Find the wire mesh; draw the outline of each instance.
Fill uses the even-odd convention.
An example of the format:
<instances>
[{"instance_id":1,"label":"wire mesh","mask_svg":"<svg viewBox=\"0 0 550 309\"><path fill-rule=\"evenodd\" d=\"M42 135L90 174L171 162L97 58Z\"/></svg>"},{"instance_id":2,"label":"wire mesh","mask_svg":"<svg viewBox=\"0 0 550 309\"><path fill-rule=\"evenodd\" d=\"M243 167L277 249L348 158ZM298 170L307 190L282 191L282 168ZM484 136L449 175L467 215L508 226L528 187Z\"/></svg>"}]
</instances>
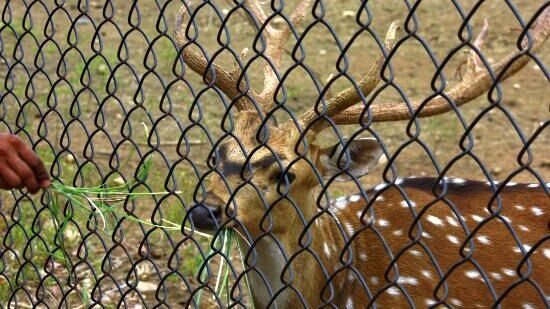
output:
<instances>
[{"instance_id":1,"label":"wire mesh","mask_svg":"<svg viewBox=\"0 0 550 309\"><path fill-rule=\"evenodd\" d=\"M0 131L16 134L32 146L49 167L53 181L76 188L115 187L134 194L139 198L94 196L83 205L47 190L36 197L21 189L0 193L0 304L3 308L166 307L347 307L470 307L550 308L548 261L550 257L548 163L548 48L544 43L550 31L550 3L533 1L311 1L48 1L7 1L0 6Z\"/></svg>"}]
</instances>

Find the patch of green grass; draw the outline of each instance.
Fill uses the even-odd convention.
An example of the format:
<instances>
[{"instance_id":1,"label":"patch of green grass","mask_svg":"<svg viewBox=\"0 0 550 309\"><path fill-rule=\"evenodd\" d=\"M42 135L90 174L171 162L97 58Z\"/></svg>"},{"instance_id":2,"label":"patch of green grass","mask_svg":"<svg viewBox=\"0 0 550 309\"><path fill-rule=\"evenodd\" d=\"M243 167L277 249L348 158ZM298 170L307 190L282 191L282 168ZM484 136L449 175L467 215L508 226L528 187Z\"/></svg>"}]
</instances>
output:
<instances>
[{"instance_id":1,"label":"patch of green grass","mask_svg":"<svg viewBox=\"0 0 550 309\"><path fill-rule=\"evenodd\" d=\"M143 218L128 214L118 207L125 203L127 199L134 200L141 197L167 194L167 192L143 192L129 191L138 181L143 182L147 180L150 175L152 164L152 157L148 157L138 171L136 180L116 187L99 186L88 188L81 188L67 186L55 181L50 190L53 194L54 198L50 205L49 209L55 221L57 234L56 241L63 253L63 259L58 255L59 262L65 265L67 269L71 269L71 263L64 246L64 232L69 222L77 211L69 213L65 212L62 217L59 200L60 195L78 209L100 217L100 224L99 229L109 234L108 227L113 226L123 218L143 225L168 231L180 231L188 228L167 219L161 219L162 224L157 224ZM197 254L194 259L187 259L186 267L193 267L201 280L205 280L207 274L205 270L206 264L214 260L217 250L213 249L221 246L220 262L217 270L215 291L217 295L225 295L228 306L230 304L229 271L229 265L223 256L232 257L231 252L235 241L235 236L233 230L223 230L221 239L215 239L207 254L206 260L201 260ZM112 215L118 221L111 224L106 220ZM193 230L193 234L210 238L210 236ZM198 292L195 300L199 305L202 293ZM184 214L176 211L170 215ZM82 294L81 298L83 302L86 297Z\"/></svg>"}]
</instances>

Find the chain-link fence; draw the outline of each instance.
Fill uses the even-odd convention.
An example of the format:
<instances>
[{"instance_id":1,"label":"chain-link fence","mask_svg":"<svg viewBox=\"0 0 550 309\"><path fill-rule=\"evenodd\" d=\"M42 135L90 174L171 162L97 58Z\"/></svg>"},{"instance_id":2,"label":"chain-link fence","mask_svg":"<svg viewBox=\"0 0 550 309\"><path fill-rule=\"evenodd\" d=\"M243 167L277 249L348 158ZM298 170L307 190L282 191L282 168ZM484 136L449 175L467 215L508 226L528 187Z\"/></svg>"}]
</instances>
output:
<instances>
[{"instance_id":1,"label":"chain-link fence","mask_svg":"<svg viewBox=\"0 0 550 309\"><path fill-rule=\"evenodd\" d=\"M460 307L549 308L550 212L549 189L548 80L550 10L548 1L411 1L405 0L371 1L229 1L100 1L6 0L0 6L0 132L16 134L33 147L48 166L54 184L51 189L34 196L23 190L0 193L0 305L4 308L167 307L344 308Z\"/></svg>"}]
</instances>

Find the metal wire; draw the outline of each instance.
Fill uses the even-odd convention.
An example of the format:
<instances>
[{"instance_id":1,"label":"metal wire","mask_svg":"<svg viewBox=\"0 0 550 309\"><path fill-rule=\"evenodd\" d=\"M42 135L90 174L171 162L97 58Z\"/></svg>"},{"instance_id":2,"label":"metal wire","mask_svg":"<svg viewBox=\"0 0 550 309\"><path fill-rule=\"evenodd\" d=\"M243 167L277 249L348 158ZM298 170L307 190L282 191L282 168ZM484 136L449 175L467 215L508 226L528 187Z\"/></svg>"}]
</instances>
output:
<instances>
[{"instance_id":1,"label":"metal wire","mask_svg":"<svg viewBox=\"0 0 550 309\"><path fill-rule=\"evenodd\" d=\"M1 308L54 307L62 308L107 307L253 307L253 301L245 281L254 274L262 278L271 298L267 304L277 308L277 300L294 293L295 302L288 307L312 306L295 284L305 276L293 265L307 254L320 266L319 306L375 307L384 303L384 295L397 289L409 307L460 307L451 296L450 277L465 265L473 265L487 288L490 306L501 307L518 286L530 285L542 304L549 308L548 283L533 278L533 254L548 250L549 230L526 250L517 231L505 217L501 194L519 173L527 173L542 185L545 196L550 196L541 171L533 166L534 155L532 149L550 123L547 119L530 134L526 134L511 111L504 104L503 73L492 72L489 59L474 42L473 19L486 1L477 1L467 8L456 0L448 2L460 18L456 41L441 60L423 33L418 11L426 8L422 1L401 1L407 12L402 18L403 33L385 57L381 83L370 96L360 95L366 111L352 131L340 129L326 111L326 100L335 85L343 80L359 89L351 55L358 42L367 35L380 50L384 43L372 23L378 16L368 1L349 3L355 20L351 35L339 37L338 25L331 22L331 4L327 1L314 0L304 25L295 28L288 13L294 2L276 1L264 3L268 16L263 24L242 1L196 1L192 4L176 1L123 2L111 1L7 1L1 6L0 45L0 129L23 137L49 165L52 179L76 187L110 186L136 180L129 192L166 192L139 200L124 199L120 214L109 214L103 219L96 211L84 212L71 201L62 201L59 212L51 212L57 197L49 191L36 198L21 190L4 193L0 202L0 304ZM348 141L367 135L377 138L388 161L381 174L383 184L371 190L344 165L339 174L325 180L309 156L306 135L312 125L304 127L292 161L284 163L270 143L269 127L282 115L298 125L293 90L288 85L297 73L307 77L316 93L308 98L318 107L317 122L327 121L342 148L349 148ZM476 126L496 110L503 114L522 145L517 154L517 167L498 184L483 159L474 149ZM448 94L448 66L466 49L474 52L493 80L485 104L476 115L467 115ZM504 289L495 288L489 271L484 270L474 253L480 230L499 221L522 255L515 271L518 279ZM446 177L463 161L474 161L493 193L486 208L488 214L473 228L461 218L461 210L448 195L453 186ZM457 147L461 150L442 165L430 143L422 137L420 111L437 96L447 99L461 131ZM264 113L251 92L257 81L257 66L261 61L276 67L267 51L266 29L276 23L290 26L292 45L285 48L289 59L285 70L275 72L279 81L273 107ZM282 257L284 266L277 285L259 268L266 256L259 254L258 243L268 241L281 250L285 247L277 235L273 216L279 202L287 203L303 228L295 240L298 250ZM416 109L406 91L396 81L398 75L393 61L408 43L418 45L434 67L429 93ZM464 235L458 250L459 258L443 265L437 254L424 240L425 219L438 202L455 215ZM419 209L398 177L397 162L411 147L419 147L428 158L435 173L431 201ZM391 149L375 126L370 106L387 92L393 90L414 115L405 126L406 140ZM414 248L421 248L432 264L438 279L434 289L425 292L432 301L421 303L402 281L400 259ZM402 227L408 235L406 244L396 247L373 222L380 206L374 202L392 192L400 197L411 215L411 225ZM208 203L209 180L216 177L229 194L224 212L227 219L209 240L196 233L190 213ZM290 194L290 170L304 162L309 165L322 188L316 199L317 213L308 218ZM362 226L350 233L336 214L333 187L338 176L348 176L364 205L359 212ZM361 273L353 243L368 232L379 242L380 253L389 259L383 274L379 287ZM547 1L526 19L511 1L504 4L521 28L517 36L517 58L526 54L548 82L550 76L539 54L532 52L532 40L528 30L550 5ZM264 196L265 190L248 171L254 165L252 157L264 151L274 156L283 176L277 187L279 198L270 204ZM322 253L313 249L313 228L322 220L331 221L344 243L338 250L338 265L323 265ZM322 40L337 55L334 74L324 83L307 55L319 52L305 46L308 38L321 28L328 36ZM252 103L260 118L252 149L236 133L236 103L243 98ZM264 215L257 218L259 231L251 233L239 219L238 193L250 187L262 200ZM228 59L235 60L243 86L238 97L228 98L216 84L215 65ZM232 140L246 158L239 171L240 181L236 186L222 167L220 147ZM236 250L229 252L219 245L223 226L237 225L250 249L243 252L243 264L238 263ZM356 292L367 295L365 304L348 304L339 300L338 276L350 276L356 283ZM181 50L196 47L208 62L202 76L196 75L185 63ZM178 7L187 6L186 45L179 48L172 32ZM229 265L228 289L220 294L215 274L221 271L219 258ZM176 232L157 227L174 220L190 229ZM238 52L239 39L248 35L250 51L246 58ZM139 170L152 157L154 167L145 180L138 177ZM156 227L130 220L129 216L149 219ZM253 26L235 31L232 21ZM349 152L342 151L342 161L351 161ZM111 222L101 230L101 220Z\"/></svg>"}]
</instances>

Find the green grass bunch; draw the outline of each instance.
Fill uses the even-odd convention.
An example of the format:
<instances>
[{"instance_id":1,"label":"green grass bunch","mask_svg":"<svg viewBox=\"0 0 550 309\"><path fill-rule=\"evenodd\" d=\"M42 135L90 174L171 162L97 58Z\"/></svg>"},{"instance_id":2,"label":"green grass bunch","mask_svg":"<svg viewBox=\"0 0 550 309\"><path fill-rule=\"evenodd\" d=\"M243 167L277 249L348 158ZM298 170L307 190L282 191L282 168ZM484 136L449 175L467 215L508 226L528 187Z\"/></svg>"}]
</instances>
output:
<instances>
[{"instance_id":1,"label":"green grass bunch","mask_svg":"<svg viewBox=\"0 0 550 309\"><path fill-rule=\"evenodd\" d=\"M54 220L56 231L56 239L63 253L64 264L70 268L70 261L65 250L63 236L70 220L74 217L74 213L77 209L85 212L89 215L96 215L99 219L96 223L98 230L111 237L111 230L108 218L124 219L148 226L174 232L185 230L191 231L191 228L162 218L162 224L157 224L151 221L126 212L123 207L127 202L148 196L165 195L170 192L136 192L130 191L135 185L146 180L152 165L150 156L142 165L137 174L136 179L114 187L103 185L92 187L74 187L66 185L58 181L54 181L49 189L52 197L49 209ZM228 306L230 302L230 284L229 280L230 268L227 260L233 257L232 252L239 243L236 239L235 231L231 229L223 229L214 240L212 235L193 230L194 235L210 239L212 243L202 263L198 263L193 271L204 283L207 275L207 264L219 256L219 264L217 273L215 277L216 282L215 287L216 295L221 297L225 294ZM73 204L73 209L69 214L64 213L60 205L60 197ZM201 296L204 288L195 294L194 301L200 306ZM81 299L83 303L87 303L88 296L83 292ZM242 260L242 250L238 246L238 251ZM246 288L249 289L247 281L245 277ZM221 250L213 249L221 246Z\"/></svg>"}]
</instances>

